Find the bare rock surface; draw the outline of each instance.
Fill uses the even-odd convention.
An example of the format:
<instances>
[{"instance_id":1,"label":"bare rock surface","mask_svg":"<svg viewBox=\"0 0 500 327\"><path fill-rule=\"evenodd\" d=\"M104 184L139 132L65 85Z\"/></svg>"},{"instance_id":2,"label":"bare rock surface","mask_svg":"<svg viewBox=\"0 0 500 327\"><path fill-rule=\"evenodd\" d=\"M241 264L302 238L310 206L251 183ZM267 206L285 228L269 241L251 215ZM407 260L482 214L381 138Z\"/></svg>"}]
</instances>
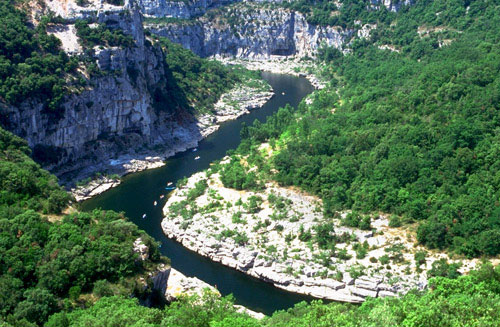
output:
<instances>
[{"instance_id":1,"label":"bare rock surface","mask_svg":"<svg viewBox=\"0 0 500 327\"><path fill-rule=\"evenodd\" d=\"M144 261L148 259L149 257L149 250L148 246L146 246L141 238L137 238L134 242L133 245L133 251L136 252L139 256L140 260Z\"/></svg>"},{"instance_id":2,"label":"bare rock surface","mask_svg":"<svg viewBox=\"0 0 500 327\"><path fill-rule=\"evenodd\" d=\"M220 294L214 287L206 283L195 277L187 277L175 269L171 268L167 283L166 291L165 296L168 301L172 301L176 299L180 296L188 296L196 294L201 296L204 290L207 289L215 293Z\"/></svg>"},{"instance_id":3,"label":"bare rock surface","mask_svg":"<svg viewBox=\"0 0 500 327\"><path fill-rule=\"evenodd\" d=\"M266 71L279 74L285 74L300 77L305 77L313 85L315 89L322 89L326 86L326 82L318 77L317 72L319 68L316 63L309 60L305 60L297 56L271 56L267 59L262 60L256 59L226 58L218 56L215 56L216 59L226 64L241 65L250 70Z\"/></svg>"},{"instance_id":4,"label":"bare rock surface","mask_svg":"<svg viewBox=\"0 0 500 327\"><path fill-rule=\"evenodd\" d=\"M173 268L169 268L168 276L166 282L166 289L165 296L168 301L174 301L181 296L186 296L197 295L201 297L203 293L207 291L220 295L219 291L211 285L195 277L188 277ZM241 305L233 305L238 312L244 313L258 319L262 319L266 316L259 312L253 311Z\"/></svg>"},{"instance_id":5,"label":"bare rock surface","mask_svg":"<svg viewBox=\"0 0 500 327\"><path fill-rule=\"evenodd\" d=\"M164 208L164 218L161 225L165 234L190 249L215 261L289 291L313 296L318 298L355 303L363 302L366 297L384 297L404 294L411 289L425 289L427 285L427 272L436 260L447 257L445 253L428 253L424 264L418 265L414 259L414 252L424 250L415 243L415 234L405 233L398 229L388 227L388 218L383 215L372 217L371 230L367 231L345 226L341 223L348 213L344 212L336 219L323 217L321 200L296 189L281 187L270 181L262 191L240 191L224 187L217 172L200 172L190 177L185 185L177 189L168 200ZM337 239L334 250L322 249L316 242L317 227L328 223L333 223L333 229L329 234ZM203 179L208 186L201 196L186 201L188 193ZM478 262L473 260L465 264L462 272L475 266ZM257 207L251 205L251 198L260 197ZM358 253L361 247L366 249L364 256ZM310 233L307 239L301 236ZM227 157L220 164L227 163Z\"/></svg>"},{"instance_id":6,"label":"bare rock surface","mask_svg":"<svg viewBox=\"0 0 500 327\"><path fill-rule=\"evenodd\" d=\"M268 83L262 80L254 80L253 87L243 83L237 84L234 88L223 94L214 107L214 111L199 116L184 128L180 126L170 129L172 141L166 150L157 151L149 150L146 154L138 153L126 153L116 158L103 161L87 170L80 170L80 179L96 171L104 171L109 175L113 174L122 176L148 169L158 168L164 165L166 159L178 153L197 146L199 141L218 130L220 124L226 121L235 119L263 106L274 94L273 90ZM86 200L120 184L120 179L98 176L85 185L73 187L71 191L77 202Z\"/></svg>"},{"instance_id":7,"label":"bare rock surface","mask_svg":"<svg viewBox=\"0 0 500 327\"><path fill-rule=\"evenodd\" d=\"M231 5L231 15L238 17L238 24L234 25L230 20L226 19L224 12L218 12L213 15L207 15L187 21L157 22L149 23L145 26L153 33L165 37L176 43L178 43L202 57L208 57L216 55L223 57L231 57L255 59L267 59L274 55L285 56L295 55L299 57L315 56L317 49L322 45L326 45L341 49L354 33L353 29L345 29L335 26L322 26L309 24L303 14L278 7L271 9L256 3L248 2L244 2Z\"/></svg>"}]
</instances>

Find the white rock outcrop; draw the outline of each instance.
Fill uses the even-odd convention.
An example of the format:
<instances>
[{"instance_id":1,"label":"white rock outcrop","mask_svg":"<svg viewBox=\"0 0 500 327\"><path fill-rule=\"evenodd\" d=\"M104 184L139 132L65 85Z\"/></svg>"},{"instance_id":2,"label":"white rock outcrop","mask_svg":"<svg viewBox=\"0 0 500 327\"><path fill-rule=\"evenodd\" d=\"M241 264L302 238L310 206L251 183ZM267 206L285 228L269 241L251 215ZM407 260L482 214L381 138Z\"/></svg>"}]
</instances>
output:
<instances>
[{"instance_id":1,"label":"white rock outcrop","mask_svg":"<svg viewBox=\"0 0 500 327\"><path fill-rule=\"evenodd\" d=\"M133 246L133 251L138 254L140 260L145 261L149 258L149 249L147 245L145 245L142 239L143 238L138 238L134 241Z\"/></svg>"},{"instance_id":2,"label":"white rock outcrop","mask_svg":"<svg viewBox=\"0 0 500 327\"><path fill-rule=\"evenodd\" d=\"M284 56L313 57L321 45L333 46L340 49L353 33L353 30L337 27L312 25L307 22L305 17L300 13L280 8L276 8L272 10L253 4L246 4L235 8L239 21L237 25L226 21L221 17L210 18L205 16L186 22L176 22L156 24L147 24L147 29L156 34L167 38L174 42L178 43L202 57L218 56L257 59L267 59L275 55Z\"/></svg>"},{"instance_id":3,"label":"white rock outcrop","mask_svg":"<svg viewBox=\"0 0 500 327\"><path fill-rule=\"evenodd\" d=\"M187 1L157 0L138 0L141 7L142 11L145 16L187 19L204 14L207 10L242 0L191 0Z\"/></svg>"},{"instance_id":4,"label":"white rock outcrop","mask_svg":"<svg viewBox=\"0 0 500 327\"><path fill-rule=\"evenodd\" d=\"M383 216L373 218L371 224L372 230L366 231L343 226L339 219L324 218L321 201L296 189L280 187L271 182L267 183L265 189L260 191L240 191L223 187L218 172L200 172L190 177L186 185L177 189L168 200L164 208L164 218L161 225L166 236L176 240L186 247L214 261L235 269L289 291L313 296L319 298L347 302L359 303L368 297L384 297L404 294L411 289L424 290L427 285L427 273L434 261L446 257L444 253L429 253L424 264L417 266L413 254L424 249L415 244L414 236L401 236L402 232L388 227L388 219ZM332 224L329 235L335 239L334 248L320 248L315 238L319 227L328 223ZM186 201L187 195L200 180L206 180L208 186L204 193L193 200ZM260 151L272 151L268 145L262 145ZM250 203L259 197L257 206ZM358 253L360 248L366 249L363 255ZM476 264L471 262L463 267L472 267ZM225 165L229 159L225 158L220 164ZM348 214L343 212L342 219Z\"/></svg>"},{"instance_id":5,"label":"white rock outcrop","mask_svg":"<svg viewBox=\"0 0 500 327\"><path fill-rule=\"evenodd\" d=\"M189 296L195 294L201 296L204 290L208 290L219 295L221 294L212 286L195 277L187 277L175 269L171 268L169 274L167 281L167 285L165 295L167 301L172 301L176 300L179 296Z\"/></svg>"}]
</instances>

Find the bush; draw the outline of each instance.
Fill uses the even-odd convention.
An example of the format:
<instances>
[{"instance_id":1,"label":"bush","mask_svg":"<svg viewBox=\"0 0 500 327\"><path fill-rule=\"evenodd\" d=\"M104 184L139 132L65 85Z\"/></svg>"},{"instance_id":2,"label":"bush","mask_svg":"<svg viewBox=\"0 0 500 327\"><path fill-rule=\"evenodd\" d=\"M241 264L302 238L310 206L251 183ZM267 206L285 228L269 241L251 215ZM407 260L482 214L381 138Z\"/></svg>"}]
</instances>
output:
<instances>
[{"instance_id":1,"label":"bush","mask_svg":"<svg viewBox=\"0 0 500 327\"><path fill-rule=\"evenodd\" d=\"M321 249L326 249L330 247L335 240L334 230L333 223L322 223L324 224L319 224L315 226L314 225L315 235L315 240L318 245ZM300 240L300 235L299 238Z\"/></svg>"},{"instance_id":2,"label":"bush","mask_svg":"<svg viewBox=\"0 0 500 327\"><path fill-rule=\"evenodd\" d=\"M414 258L417 266L419 266L423 264L425 264L426 260L426 254L428 254L424 251L419 251L415 253Z\"/></svg>"},{"instance_id":3,"label":"bush","mask_svg":"<svg viewBox=\"0 0 500 327\"><path fill-rule=\"evenodd\" d=\"M430 277L446 277L451 279L455 279L459 277L461 275L458 271L458 269L461 265L457 263L449 264L445 258L434 261L432 264L432 268L428 271L427 276Z\"/></svg>"},{"instance_id":4,"label":"bush","mask_svg":"<svg viewBox=\"0 0 500 327\"><path fill-rule=\"evenodd\" d=\"M68 294L69 298L74 301L77 300L81 293L81 287L79 286L74 286L69 289Z\"/></svg>"},{"instance_id":5,"label":"bush","mask_svg":"<svg viewBox=\"0 0 500 327\"><path fill-rule=\"evenodd\" d=\"M361 221L361 217L358 213L353 211L353 212L348 213L342 222L345 226L356 228L359 227Z\"/></svg>"},{"instance_id":6,"label":"bush","mask_svg":"<svg viewBox=\"0 0 500 327\"><path fill-rule=\"evenodd\" d=\"M371 220L370 216L364 216L360 222L359 223L359 228L362 230L370 230L371 228Z\"/></svg>"},{"instance_id":7,"label":"bush","mask_svg":"<svg viewBox=\"0 0 500 327\"><path fill-rule=\"evenodd\" d=\"M238 211L239 212L234 213L232 217L232 223L237 224L246 224L246 220L242 219L242 212Z\"/></svg>"},{"instance_id":8,"label":"bush","mask_svg":"<svg viewBox=\"0 0 500 327\"><path fill-rule=\"evenodd\" d=\"M208 184L206 180L201 180L197 182L196 182L194 186L194 188L190 189L188 193L187 194L187 200L191 202L193 201L200 196L204 194L208 186Z\"/></svg>"},{"instance_id":9,"label":"bush","mask_svg":"<svg viewBox=\"0 0 500 327\"><path fill-rule=\"evenodd\" d=\"M396 215L391 215L389 222L389 227L397 228L402 226L402 222L400 217Z\"/></svg>"},{"instance_id":10,"label":"bush","mask_svg":"<svg viewBox=\"0 0 500 327\"><path fill-rule=\"evenodd\" d=\"M389 256L385 254L385 255L382 256L378 259L381 264L384 265L388 264L390 260Z\"/></svg>"},{"instance_id":11,"label":"bush","mask_svg":"<svg viewBox=\"0 0 500 327\"><path fill-rule=\"evenodd\" d=\"M443 249L447 244L446 240L447 232L447 228L445 224L434 221L428 221L419 225L417 232L417 240L421 243L427 246L432 249L432 248L436 248Z\"/></svg>"},{"instance_id":12,"label":"bush","mask_svg":"<svg viewBox=\"0 0 500 327\"><path fill-rule=\"evenodd\" d=\"M248 200L247 209L249 213L256 213L260 211L261 209L260 205L261 205L263 201L261 197L253 195L248 198Z\"/></svg>"},{"instance_id":13,"label":"bush","mask_svg":"<svg viewBox=\"0 0 500 327\"><path fill-rule=\"evenodd\" d=\"M298 237L299 240L303 242L307 242L311 240L312 236L311 231L309 230L304 230L304 226L302 225L300 225Z\"/></svg>"},{"instance_id":14,"label":"bush","mask_svg":"<svg viewBox=\"0 0 500 327\"><path fill-rule=\"evenodd\" d=\"M243 232L237 232L235 236L233 238L236 243L241 246L242 246L248 243L249 239L247 235Z\"/></svg>"},{"instance_id":15,"label":"bush","mask_svg":"<svg viewBox=\"0 0 500 327\"><path fill-rule=\"evenodd\" d=\"M103 297L112 296L115 294L114 293L108 281L106 280L99 280L94 283L93 292L97 297Z\"/></svg>"}]
</instances>

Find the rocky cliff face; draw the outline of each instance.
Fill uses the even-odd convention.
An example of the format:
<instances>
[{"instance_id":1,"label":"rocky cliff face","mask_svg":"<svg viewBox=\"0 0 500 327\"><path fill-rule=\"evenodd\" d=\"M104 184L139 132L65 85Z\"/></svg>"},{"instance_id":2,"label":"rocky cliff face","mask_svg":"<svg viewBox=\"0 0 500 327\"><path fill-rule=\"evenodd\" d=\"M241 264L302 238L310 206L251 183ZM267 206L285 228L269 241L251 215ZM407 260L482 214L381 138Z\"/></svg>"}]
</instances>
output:
<instances>
[{"instance_id":1,"label":"rocky cliff face","mask_svg":"<svg viewBox=\"0 0 500 327\"><path fill-rule=\"evenodd\" d=\"M177 0L137 0L140 6L143 14L150 17L163 17L184 19L188 19L206 14L207 10L238 2L242 2L242 0L191 0L187 1ZM384 6L391 11L397 11L402 7L400 6L411 4L413 0L371 0L371 3L374 9L378 9L382 6ZM252 1L243 1L246 2L281 2L284 0L254 0Z\"/></svg>"},{"instance_id":2,"label":"rocky cliff face","mask_svg":"<svg viewBox=\"0 0 500 327\"><path fill-rule=\"evenodd\" d=\"M303 14L281 8L277 6L267 6L259 3L273 2L278 3L283 1L277 0L260 0L248 1L230 6L230 10L222 10L206 13L208 9L239 1L192 1L187 3L171 2L159 0L142 0L144 14L156 17L168 17L185 19L183 21L148 24L147 28L154 33L167 38L191 50L200 56L205 57L215 56L220 57L231 57L255 59L268 59L272 56L288 56L293 55L298 57L313 56L321 45L333 46L340 49L349 42L352 36L361 33L363 37L368 37L370 29L377 26L358 24L355 29L344 29L332 26L320 26L309 24ZM391 11L399 11L402 6L411 5L415 0L371 0L371 10L378 10L384 7ZM202 17L191 19L191 18L207 13Z\"/></svg>"},{"instance_id":3,"label":"rocky cliff face","mask_svg":"<svg viewBox=\"0 0 500 327\"><path fill-rule=\"evenodd\" d=\"M372 6L376 9L381 8L379 7L384 6L389 10L395 12L399 11L402 6L405 6L413 4L415 0L371 0Z\"/></svg>"},{"instance_id":4,"label":"rocky cliff face","mask_svg":"<svg viewBox=\"0 0 500 327\"><path fill-rule=\"evenodd\" d=\"M138 0L141 7L142 11L145 16L160 17L166 17L186 19L202 15L209 9L219 7L231 3L240 1L242 0L197 0L183 1L153 0Z\"/></svg>"},{"instance_id":5,"label":"rocky cliff face","mask_svg":"<svg viewBox=\"0 0 500 327\"><path fill-rule=\"evenodd\" d=\"M85 89L68 95L63 105L63 114L58 117L51 116L43 110L42 105L33 100L26 101L19 106L4 108L7 112L8 122L7 128L26 139L36 152L41 148L48 159L47 168L59 174L78 168L87 167L94 171L96 165L107 161L118 154L130 153L131 149L150 148L156 145L173 148L178 144L196 139L198 132L193 118L188 114L165 108L168 99L165 60L161 49L154 46L145 38L142 26L142 17L137 6L133 3L127 2L124 7L106 7L96 11L91 16L87 7L78 12L78 6L67 7L59 6L52 1L51 6L59 10L59 14L68 20L85 17L95 22L115 28L121 28L125 34L133 36L135 45L130 47L94 47L92 56L103 74L97 77L90 78Z\"/></svg>"},{"instance_id":6,"label":"rocky cliff face","mask_svg":"<svg viewBox=\"0 0 500 327\"><path fill-rule=\"evenodd\" d=\"M204 16L196 20L178 23L151 24L146 27L154 33L166 37L172 41L180 44L202 57L217 56L225 57L234 56L241 58L266 59L274 55L283 56L295 55L301 57L312 56L322 44L339 48L349 39L353 32L336 27L310 25L303 15L299 13L279 8L272 10L253 5L246 5L236 8L230 19L218 17L212 18Z\"/></svg>"},{"instance_id":7,"label":"rocky cliff face","mask_svg":"<svg viewBox=\"0 0 500 327\"><path fill-rule=\"evenodd\" d=\"M8 118L2 120L6 128L26 139L35 152L43 154L46 167L60 176L84 167L90 173L114 165L128 164L131 159L146 159L152 152L152 148L162 148L161 152L153 151L161 158L195 145L204 135L200 125L192 115L168 106L167 69L161 49L152 45L145 37L141 12L149 16L186 18L201 15L208 9L240 1L236 0L203 0L181 1L151 0L125 0L124 6L113 6L103 0L88 0L83 8L74 0L53 0L44 2L45 14L47 10L65 19L65 23L52 25L49 31L61 39L64 48L68 53L81 55L84 50L78 43L74 24L77 19L84 19L113 28L119 28L134 39L134 47L95 47L92 51L92 59L102 71L101 75L89 78L87 87L69 94L62 105L62 114L56 118L44 111L42 104L34 100L27 100L18 107L2 105L1 115ZM231 7L231 15L207 15L178 23L151 24L147 26L153 33L164 36L203 57L215 56L224 57L234 56L242 58L267 59L275 55L282 56L294 55L298 57L312 56L322 44L341 48L357 31L337 28L310 25L302 14L277 7L262 6L255 2L269 2L260 0L237 4ZM373 8L385 6L391 10L398 10L402 4L408 4L411 0L372 0Z\"/></svg>"}]
</instances>

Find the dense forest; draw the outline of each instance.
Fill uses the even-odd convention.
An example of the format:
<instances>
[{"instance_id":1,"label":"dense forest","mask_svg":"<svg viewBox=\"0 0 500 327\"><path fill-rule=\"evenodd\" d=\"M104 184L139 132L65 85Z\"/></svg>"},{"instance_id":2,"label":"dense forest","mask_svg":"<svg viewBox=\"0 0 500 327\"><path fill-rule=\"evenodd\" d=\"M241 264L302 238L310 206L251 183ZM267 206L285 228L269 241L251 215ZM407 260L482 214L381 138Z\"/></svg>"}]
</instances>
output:
<instances>
[{"instance_id":1,"label":"dense forest","mask_svg":"<svg viewBox=\"0 0 500 327\"><path fill-rule=\"evenodd\" d=\"M261 167L258 174L249 174L238 160L233 160L222 172L224 183L238 189L258 189L265 178L273 178L283 185L296 185L323 198L325 216L336 217L339 211L349 209L365 213L392 213L406 224L418 223L418 241L430 248L441 248L470 257L499 255L500 249L500 115L500 2L496 0L460 1L422 0L398 13L367 11L352 0L338 16L328 14L338 9L331 1L301 1L284 4L309 13L312 23L349 25L355 17L378 25L369 39L354 41L346 55L333 48L322 48L318 57L329 87L314 93L310 104L303 102L299 108L285 107L265 122L242 128L243 141L237 151ZM339 303L303 303L259 321L235 310L232 297L222 298L206 293L203 298L189 297L159 308L149 308L139 305L140 300L152 294L139 281L159 263L169 262L160 256L157 243L119 213L98 210L87 213L67 210L72 198L57 184L56 179L31 159L31 152L25 141L0 128L0 327L21 326L205 326L209 327L312 326L500 326L500 268L487 264L465 276L451 275L444 271L429 281L429 288L422 292L413 291L400 298L371 299L359 306ZM24 13L14 8L12 1L2 1L0 7L0 101L16 105L24 98L39 97L49 110L56 111L68 87L66 76L75 70L76 62L59 50L59 41L43 32L44 24L31 29ZM207 107L223 90L240 78L218 64L206 62L165 41L160 41L167 54L167 61L180 91L187 95L193 105ZM150 249L150 259L142 262L133 251L133 241L140 237ZM262 142L269 142L273 150L272 161L264 162L257 149ZM83 22L78 29L87 42L102 42ZM129 42L128 38L98 29L108 37L104 42Z\"/></svg>"},{"instance_id":2,"label":"dense forest","mask_svg":"<svg viewBox=\"0 0 500 327\"><path fill-rule=\"evenodd\" d=\"M57 179L42 168L29 157L30 151L25 141L4 130L0 129L0 275L0 325L3 318L14 326L42 325L52 313L93 303L97 298L116 294L127 296L134 294L138 297L148 296L151 289L145 289L139 281L139 277L154 269L160 262L169 262L160 256L157 243L120 214L96 210L90 213L73 212L62 216L61 211L68 206L71 197L57 183ZM150 259L143 262L133 250L133 242L140 237L149 248Z\"/></svg>"},{"instance_id":3,"label":"dense forest","mask_svg":"<svg viewBox=\"0 0 500 327\"><path fill-rule=\"evenodd\" d=\"M500 320L500 271L487 264L479 270L455 280L440 277L430 280L431 290L425 293L410 293L401 298L383 299L370 299L360 306L336 303L324 304L319 300L309 304L301 303L286 311L278 311L271 316L260 321L236 312L232 305L232 298L219 298L207 293L200 299L196 296L180 300L163 309L150 309L138 306L136 300L114 297L101 299L91 308L53 315L46 325L51 327L102 326L131 326L152 327L156 326L183 327L266 327L311 326L324 327L337 326L341 327L386 326L424 326L428 327L497 326Z\"/></svg>"},{"instance_id":4,"label":"dense forest","mask_svg":"<svg viewBox=\"0 0 500 327\"><path fill-rule=\"evenodd\" d=\"M54 36L46 34L46 28L49 20L45 19L34 29L29 27L26 13L15 8L15 1L1 1L0 6L0 14L2 26L0 33L0 99L12 105L18 105L27 98L41 100L48 112L57 113L64 96L68 91L68 82L64 77L75 72L78 64L77 58L69 58L60 48L60 41ZM71 82L78 84L79 80Z\"/></svg>"},{"instance_id":5,"label":"dense forest","mask_svg":"<svg viewBox=\"0 0 500 327\"><path fill-rule=\"evenodd\" d=\"M380 211L400 215L405 223L419 222L418 240L430 248L447 248L470 257L483 255L494 256L500 253L500 228L498 136L500 118L498 114L500 94L499 1L476 1L466 8L461 1L445 2L450 11L441 13L446 19L435 20L432 14L441 1L419 1L412 10L402 12L394 24L374 33L374 42L363 40L353 44L353 53L342 57L336 49L321 49L320 58L326 63L324 74L331 80L330 87L314 94L312 105L303 104L297 111L283 110L264 123L244 129L245 142L239 151L249 153L250 145L271 140L276 149L271 166L279 172L273 178L285 185L297 185L322 197L326 215L334 216L338 210L351 209L368 213ZM377 47L389 41L400 51L391 51ZM420 36L415 19L420 20ZM443 37L451 38L445 47ZM424 26L430 35L423 35Z\"/></svg>"},{"instance_id":6,"label":"dense forest","mask_svg":"<svg viewBox=\"0 0 500 327\"><path fill-rule=\"evenodd\" d=\"M343 0L338 2L326 0L298 0L296 1L285 1L279 4L284 7L298 11L304 14L309 23L319 25L323 25L340 26L344 28L351 28L355 26L355 21L359 21L363 23L372 23L389 22L397 15L382 5L377 10L370 0ZM367 8L373 8L373 10L367 10Z\"/></svg>"}]
</instances>

